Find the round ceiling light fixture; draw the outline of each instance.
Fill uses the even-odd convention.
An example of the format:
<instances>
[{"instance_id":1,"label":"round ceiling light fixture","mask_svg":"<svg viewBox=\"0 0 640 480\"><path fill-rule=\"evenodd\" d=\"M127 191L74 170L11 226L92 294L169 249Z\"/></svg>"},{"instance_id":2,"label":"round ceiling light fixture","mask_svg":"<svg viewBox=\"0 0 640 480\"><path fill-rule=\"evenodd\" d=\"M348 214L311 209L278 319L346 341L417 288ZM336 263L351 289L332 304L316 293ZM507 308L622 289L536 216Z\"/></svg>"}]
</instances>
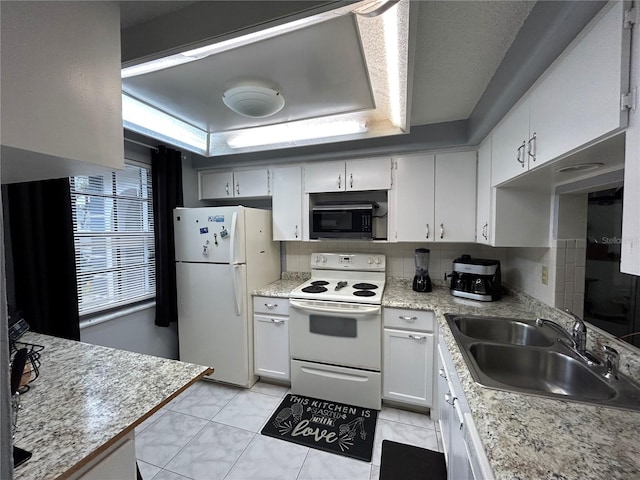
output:
<instances>
[{"instance_id":1,"label":"round ceiling light fixture","mask_svg":"<svg viewBox=\"0 0 640 480\"><path fill-rule=\"evenodd\" d=\"M280 111L284 107L285 101L281 93L273 89L254 85L244 85L231 88L225 91L222 97L224 103L228 108L237 113L244 116L254 118L261 118L273 115Z\"/></svg>"},{"instance_id":2,"label":"round ceiling light fixture","mask_svg":"<svg viewBox=\"0 0 640 480\"><path fill-rule=\"evenodd\" d=\"M557 168L555 172L559 173L574 172L578 171L583 172L595 170L602 167L605 164L597 162L595 163L588 163L576 164Z\"/></svg>"}]
</instances>

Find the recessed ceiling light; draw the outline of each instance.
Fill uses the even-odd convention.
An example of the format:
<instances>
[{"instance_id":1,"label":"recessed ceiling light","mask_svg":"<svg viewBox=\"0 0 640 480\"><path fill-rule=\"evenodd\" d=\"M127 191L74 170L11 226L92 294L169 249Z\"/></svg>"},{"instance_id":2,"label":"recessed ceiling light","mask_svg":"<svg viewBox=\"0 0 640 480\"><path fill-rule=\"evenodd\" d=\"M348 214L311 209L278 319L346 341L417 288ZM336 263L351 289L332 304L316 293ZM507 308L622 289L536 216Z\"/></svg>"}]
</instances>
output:
<instances>
[{"instance_id":1,"label":"recessed ceiling light","mask_svg":"<svg viewBox=\"0 0 640 480\"><path fill-rule=\"evenodd\" d=\"M282 95L277 91L270 88L252 85L245 85L231 88L224 92L222 98L225 105L233 111L243 116L255 118L261 118L271 116L278 112L284 107L285 101Z\"/></svg>"},{"instance_id":2,"label":"recessed ceiling light","mask_svg":"<svg viewBox=\"0 0 640 480\"><path fill-rule=\"evenodd\" d=\"M561 167L557 168L556 171L557 173L578 172L576 171L584 172L594 170L600 168L605 164L601 163L584 163L582 164L578 164Z\"/></svg>"}]
</instances>

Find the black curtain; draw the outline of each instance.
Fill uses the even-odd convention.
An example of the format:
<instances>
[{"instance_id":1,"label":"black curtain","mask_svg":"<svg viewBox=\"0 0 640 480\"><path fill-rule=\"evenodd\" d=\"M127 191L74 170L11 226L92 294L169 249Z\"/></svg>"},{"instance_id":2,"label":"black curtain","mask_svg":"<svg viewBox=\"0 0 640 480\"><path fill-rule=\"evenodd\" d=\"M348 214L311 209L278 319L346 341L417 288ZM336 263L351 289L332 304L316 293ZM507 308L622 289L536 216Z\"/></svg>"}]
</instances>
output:
<instances>
[{"instance_id":1,"label":"black curtain","mask_svg":"<svg viewBox=\"0 0 640 480\"><path fill-rule=\"evenodd\" d=\"M44 334L76 340L80 339L73 225L69 178L6 185L8 205L7 211L10 231L15 303L12 307L22 312L32 331Z\"/></svg>"},{"instance_id":2,"label":"black curtain","mask_svg":"<svg viewBox=\"0 0 640 480\"><path fill-rule=\"evenodd\" d=\"M155 241L156 281L156 311L155 324L159 326L168 327L171 322L177 322L177 306L174 233L173 224L173 209L183 206L182 171L181 152L176 150L160 146L157 151L152 153L152 176Z\"/></svg>"}]
</instances>

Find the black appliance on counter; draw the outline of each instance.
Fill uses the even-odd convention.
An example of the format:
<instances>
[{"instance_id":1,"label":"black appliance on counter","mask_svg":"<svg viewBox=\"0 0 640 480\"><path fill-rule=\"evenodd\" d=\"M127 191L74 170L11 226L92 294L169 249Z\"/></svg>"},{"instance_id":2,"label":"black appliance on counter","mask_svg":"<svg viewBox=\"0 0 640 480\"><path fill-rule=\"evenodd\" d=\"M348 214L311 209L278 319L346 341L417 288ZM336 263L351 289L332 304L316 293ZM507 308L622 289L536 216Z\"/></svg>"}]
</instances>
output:
<instances>
[{"instance_id":1,"label":"black appliance on counter","mask_svg":"<svg viewBox=\"0 0 640 480\"><path fill-rule=\"evenodd\" d=\"M371 201L328 201L316 203L311 209L310 224L310 239L346 239L369 240L378 238L376 217L379 206L377 202Z\"/></svg>"},{"instance_id":2,"label":"black appliance on counter","mask_svg":"<svg viewBox=\"0 0 640 480\"><path fill-rule=\"evenodd\" d=\"M502 292L500 262L498 260L473 258L469 255L463 255L453 261L453 273L449 275L451 281L450 286L450 291L452 295L465 298L482 301L495 301L501 299Z\"/></svg>"}]
</instances>

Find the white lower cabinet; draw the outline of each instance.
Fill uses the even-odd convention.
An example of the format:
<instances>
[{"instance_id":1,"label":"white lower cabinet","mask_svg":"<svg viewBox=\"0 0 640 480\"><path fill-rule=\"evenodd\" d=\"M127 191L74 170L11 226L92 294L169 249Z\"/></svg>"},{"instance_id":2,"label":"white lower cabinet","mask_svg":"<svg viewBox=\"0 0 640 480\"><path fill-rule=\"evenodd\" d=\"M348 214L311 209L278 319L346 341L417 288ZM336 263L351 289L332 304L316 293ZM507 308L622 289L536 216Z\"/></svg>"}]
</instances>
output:
<instances>
[{"instance_id":1,"label":"white lower cabinet","mask_svg":"<svg viewBox=\"0 0 640 480\"><path fill-rule=\"evenodd\" d=\"M448 350L441 336L438 342L438 351L437 410L447 468L447 480L493 480L494 476L474 425L470 410Z\"/></svg>"},{"instance_id":2,"label":"white lower cabinet","mask_svg":"<svg viewBox=\"0 0 640 480\"><path fill-rule=\"evenodd\" d=\"M415 406L428 407L433 406L434 327L433 312L386 308L383 312L384 331L383 336L383 399Z\"/></svg>"},{"instance_id":3,"label":"white lower cabinet","mask_svg":"<svg viewBox=\"0 0 640 480\"><path fill-rule=\"evenodd\" d=\"M254 365L256 375L273 379L290 381L289 327L288 306L288 298L254 297Z\"/></svg>"}]
</instances>

